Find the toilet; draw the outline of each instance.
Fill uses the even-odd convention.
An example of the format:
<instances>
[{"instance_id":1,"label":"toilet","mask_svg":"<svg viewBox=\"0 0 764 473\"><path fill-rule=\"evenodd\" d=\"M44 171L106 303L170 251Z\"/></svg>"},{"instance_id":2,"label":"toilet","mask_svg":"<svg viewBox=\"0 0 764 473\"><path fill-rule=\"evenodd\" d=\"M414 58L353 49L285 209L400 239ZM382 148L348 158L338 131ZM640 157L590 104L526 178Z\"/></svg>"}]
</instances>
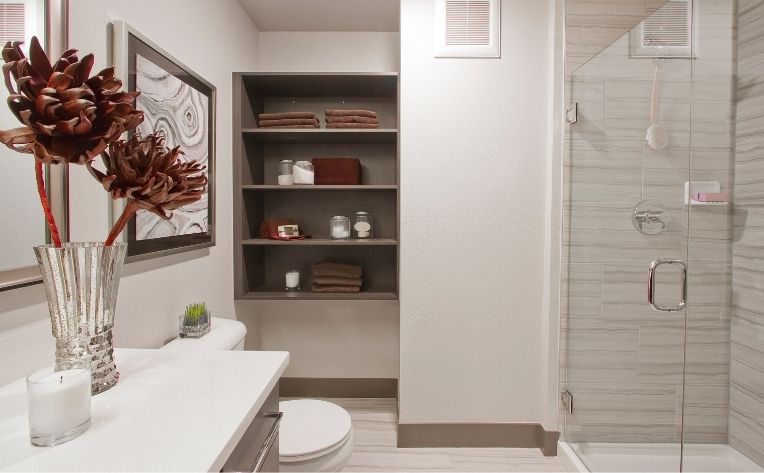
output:
<instances>
[{"instance_id":1,"label":"toilet","mask_svg":"<svg viewBox=\"0 0 764 473\"><path fill-rule=\"evenodd\" d=\"M279 402L279 409L283 414L279 434L279 471L315 471L330 472L342 470L353 452L353 432L350 415L345 409L327 401L306 399ZM178 338L165 345L162 349L178 351L197 350L243 350L246 327L239 321L212 317L211 332L200 338Z\"/></svg>"}]
</instances>

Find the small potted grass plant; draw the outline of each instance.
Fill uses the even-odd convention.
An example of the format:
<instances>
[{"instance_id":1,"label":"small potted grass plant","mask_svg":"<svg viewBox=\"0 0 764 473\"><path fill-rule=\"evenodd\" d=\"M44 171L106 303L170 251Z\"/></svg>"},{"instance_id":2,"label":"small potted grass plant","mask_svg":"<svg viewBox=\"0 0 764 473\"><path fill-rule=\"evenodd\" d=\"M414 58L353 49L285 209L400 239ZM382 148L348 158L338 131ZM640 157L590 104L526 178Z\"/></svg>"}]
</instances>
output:
<instances>
[{"instance_id":1,"label":"small potted grass plant","mask_svg":"<svg viewBox=\"0 0 764 473\"><path fill-rule=\"evenodd\" d=\"M186 306L184 314L180 318L180 337L198 338L204 335L210 331L211 319L210 313L205 303L196 303Z\"/></svg>"}]
</instances>

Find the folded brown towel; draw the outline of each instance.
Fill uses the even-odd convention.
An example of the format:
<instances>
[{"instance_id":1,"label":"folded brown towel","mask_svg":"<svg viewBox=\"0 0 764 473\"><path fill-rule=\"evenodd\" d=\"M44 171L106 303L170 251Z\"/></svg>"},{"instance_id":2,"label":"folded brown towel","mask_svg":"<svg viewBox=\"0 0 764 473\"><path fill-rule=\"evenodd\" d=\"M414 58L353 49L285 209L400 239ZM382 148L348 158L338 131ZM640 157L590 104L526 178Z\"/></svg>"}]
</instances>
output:
<instances>
[{"instance_id":1,"label":"folded brown towel","mask_svg":"<svg viewBox=\"0 0 764 473\"><path fill-rule=\"evenodd\" d=\"M375 124L379 124L378 119L374 118L354 116L347 116L337 117L330 116L326 117L326 123L354 123Z\"/></svg>"},{"instance_id":2,"label":"folded brown towel","mask_svg":"<svg viewBox=\"0 0 764 473\"><path fill-rule=\"evenodd\" d=\"M320 286L314 284L311 289L313 293L360 293L360 287L342 286Z\"/></svg>"},{"instance_id":3,"label":"folded brown towel","mask_svg":"<svg viewBox=\"0 0 764 473\"><path fill-rule=\"evenodd\" d=\"M352 279L362 278L362 269L360 266L326 262L320 263L314 264L312 268L313 277L336 277Z\"/></svg>"},{"instance_id":4,"label":"folded brown towel","mask_svg":"<svg viewBox=\"0 0 764 473\"><path fill-rule=\"evenodd\" d=\"M262 113L258 115L258 120L269 120L292 119L313 119L317 118L316 113L306 112L286 112L282 113Z\"/></svg>"},{"instance_id":5,"label":"folded brown towel","mask_svg":"<svg viewBox=\"0 0 764 473\"><path fill-rule=\"evenodd\" d=\"M332 116L357 116L362 117L377 118L378 114L374 111L364 110L348 110L330 109L325 110L325 114L327 117Z\"/></svg>"},{"instance_id":6,"label":"folded brown towel","mask_svg":"<svg viewBox=\"0 0 764 473\"><path fill-rule=\"evenodd\" d=\"M318 119L278 119L276 120L259 120L259 126L262 127L285 126L302 125L311 125L316 128L320 127L320 123Z\"/></svg>"},{"instance_id":7,"label":"folded brown towel","mask_svg":"<svg viewBox=\"0 0 764 473\"><path fill-rule=\"evenodd\" d=\"M361 278L352 278L330 277L313 277L313 284L320 286L341 286L360 287L364 284Z\"/></svg>"},{"instance_id":8,"label":"folded brown towel","mask_svg":"<svg viewBox=\"0 0 764 473\"><path fill-rule=\"evenodd\" d=\"M327 123L327 128L379 128L378 124L353 123L352 123Z\"/></svg>"},{"instance_id":9,"label":"folded brown towel","mask_svg":"<svg viewBox=\"0 0 764 473\"><path fill-rule=\"evenodd\" d=\"M260 128L271 129L315 129L320 127L321 126L309 125L283 125L281 126L274 126L262 127Z\"/></svg>"}]
</instances>

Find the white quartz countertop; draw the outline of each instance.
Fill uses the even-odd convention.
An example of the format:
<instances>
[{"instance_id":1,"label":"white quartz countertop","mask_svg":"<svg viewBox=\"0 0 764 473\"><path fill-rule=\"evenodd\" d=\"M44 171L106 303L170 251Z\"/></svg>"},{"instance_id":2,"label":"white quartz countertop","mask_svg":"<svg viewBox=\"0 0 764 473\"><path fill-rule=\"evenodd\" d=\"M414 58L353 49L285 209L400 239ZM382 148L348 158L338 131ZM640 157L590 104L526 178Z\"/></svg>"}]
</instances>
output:
<instances>
[{"instance_id":1,"label":"white quartz countertop","mask_svg":"<svg viewBox=\"0 0 764 473\"><path fill-rule=\"evenodd\" d=\"M289 354L285 352L239 351L203 351L178 353L171 350L117 349L114 354L121 380L113 389L92 398L92 424L84 434L69 442L53 447L34 447L29 442L25 379L0 388L0 470L17 471L219 471L284 371L289 361Z\"/></svg>"}]
</instances>

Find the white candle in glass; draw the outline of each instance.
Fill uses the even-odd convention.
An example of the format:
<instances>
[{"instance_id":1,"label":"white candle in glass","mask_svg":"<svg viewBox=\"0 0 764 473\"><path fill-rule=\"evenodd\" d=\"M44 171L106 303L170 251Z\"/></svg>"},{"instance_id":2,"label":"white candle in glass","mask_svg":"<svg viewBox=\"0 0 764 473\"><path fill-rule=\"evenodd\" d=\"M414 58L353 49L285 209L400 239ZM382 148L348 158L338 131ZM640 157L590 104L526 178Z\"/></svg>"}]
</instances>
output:
<instances>
[{"instance_id":1,"label":"white candle in glass","mask_svg":"<svg viewBox=\"0 0 764 473\"><path fill-rule=\"evenodd\" d=\"M335 239L345 239L349 237L349 232L345 227L340 225L341 226L334 226L332 229L332 237Z\"/></svg>"},{"instance_id":2,"label":"white candle in glass","mask_svg":"<svg viewBox=\"0 0 764 473\"><path fill-rule=\"evenodd\" d=\"M285 276L286 281L286 286L287 290L298 290L300 287L300 272L296 270L292 270L287 272Z\"/></svg>"},{"instance_id":3,"label":"white candle in glass","mask_svg":"<svg viewBox=\"0 0 764 473\"><path fill-rule=\"evenodd\" d=\"M349 218L344 216L335 216L330 219L330 237L333 239L346 239L350 237L350 225Z\"/></svg>"},{"instance_id":4,"label":"white candle in glass","mask_svg":"<svg viewBox=\"0 0 764 473\"><path fill-rule=\"evenodd\" d=\"M91 411L90 407L91 397L91 374L89 368L78 368L55 372L50 368L29 376L27 380L27 387L30 431L32 443L36 445L53 445L70 440L86 430L90 422Z\"/></svg>"}]
</instances>

